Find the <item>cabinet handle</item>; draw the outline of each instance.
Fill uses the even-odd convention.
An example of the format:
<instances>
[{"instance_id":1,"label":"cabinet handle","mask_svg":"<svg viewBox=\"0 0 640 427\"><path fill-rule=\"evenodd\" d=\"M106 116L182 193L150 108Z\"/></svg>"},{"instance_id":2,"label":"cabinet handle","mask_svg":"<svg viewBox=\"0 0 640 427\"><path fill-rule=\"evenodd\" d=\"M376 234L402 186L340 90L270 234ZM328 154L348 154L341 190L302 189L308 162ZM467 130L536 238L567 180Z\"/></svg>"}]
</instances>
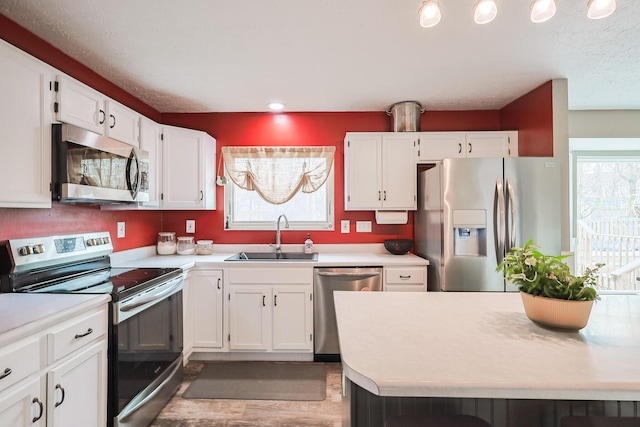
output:
<instances>
[{"instance_id":1,"label":"cabinet handle","mask_svg":"<svg viewBox=\"0 0 640 427\"><path fill-rule=\"evenodd\" d=\"M58 390L58 388L61 392L61 399L60 401L55 403L54 407L58 407L59 406L64 402L65 398L65 391L63 387L59 384L58 383L55 387L56 390Z\"/></svg>"},{"instance_id":2,"label":"cabinet handle","mask_svg":"<svg viewBox=\"0 0 640 427\"><path fill-rule=\"evenodd\" d=\"M87 336L93 332L93 330L92 328L88 328L87 332L86 332L82 334L76 334L74 338L77 339Z\"/></svg>"},{"instance_id":3,"label":"cabinet handle","mask_svg":"<svg viewBox=\"0 0 640 427\"><path fill-rule=\"evenodd\" d=\"M458 153L460 154L462 151L462 147L461 143L458 144L459 148Z\"/></svg>"},{"instance_id":4,"label":"cabinet handle","mask_svg":"<svg viewBox=\"0 0 640 427\"><path fill-rule=\"evenodd\" d=\"M3 371L5 372L1 375L0 376L0 380L5 378L11 374L12 372L13 371L9 368L7 368Z\"/></svg>"},{"instance_id":5,"label":"cabinet handle","mask_svg":"<svg viewBox=\"0 0 640 427\"><path fill-rule=\"evenodd\" d=\"M378 191L378 199L380 202L381 198L381 191Z\"/></svg>"},{"instance_id":6,"label":"cabinet handle","mask_svg":"<svg viewBox=\"0 0 640 427\"><path fill-rule=\"evenodd\" d=\"M39 406L39 412L38 416L37 416L32 419L32 423L34 423L41 419L42 418L44 409L43 404L36 396L31 403L37 403Z\"/></svg>"},{"instance_id":7,"label":"cabinet handle","mask_svg":"<svg viewBox=\"0 0 640 427\"><path fill-rule=\"evenodd\" d=\"M470 143L467 145L469 146L468 153L471 153L472 151L472 144Z\"/></svg>"},{"instance_id":8,"label":"cabinet handle","mask_svg":"<svg viewBox=\"0 0 640 427\"><path fill-rule=\"evenodd\" d=\"M266 295L263 295L263 307L267 306L266 305Z\"/></svg>"},{"instance_id":9,"label":"cabinet handle","mask_svg":"<svg viewBox=\"0 0 640 427\"><path fill-rule=\"evenodd\" d=\"M277 295L274 295L274 306L277 306Z\"/></svg>"},{"instance_id":10,"label":"cabinet handle","mask_svg":"<svg viewBox=\"0 0 640 427\"><path fill-rule=\"evenodd\" d=\"M221 280L222 279L218 278L217 283L217 289L221 289Z\"/></svg>"},{"instance_id":11,"label":"cabinet handle","mask_svg":"<svg viewBox=\"0 0 640 427\"><path fill-rule=\"evenodd\" d=\"M386 201L386 189L383 193L384 195L383 200Z\"/></svg>"},{"instance_id":12,"label":"cabinet handle","mask_svg":"<svg viewBox=\"0 0 640 427\"><path fill-rule=\"evenodd\" d=\"M200 201L204 200L203 199L203 192L201 189L200 194Z\"/></svg>"},{"instance_id":13,"label":"cabinet handle","mask_svg":"<svg viewBox=\"0 0 640 427\"><path fill-rule=\"evenodd\" d=\"M411 275L406 276L400 275L399 278L403 280L407 280L411 278Z\"/></svg>"},{"instance_id":14,"label":"cabinet handle","mask_svg":"<svg viewBox=\"0 0 640 427\"><path fill-rule=\"evenodd\" d=\"M110 114L110 119L113 119L113 124L109 126L111 127L109 128L113 129L114 128L116 124L116 120L115 116Z\"/></svg>"},{"instance_id":15,"label":"cabinet handle","mask_svg":"<svg viewBox=\"0 0 640 427\"><path fill-rule=\"evenodd\" d=\"M99 124L104 124L106 118L106 114L104 110L100 109L99 112L101 115L101 117L99 121Z\"/></svg>"}]
</instances>

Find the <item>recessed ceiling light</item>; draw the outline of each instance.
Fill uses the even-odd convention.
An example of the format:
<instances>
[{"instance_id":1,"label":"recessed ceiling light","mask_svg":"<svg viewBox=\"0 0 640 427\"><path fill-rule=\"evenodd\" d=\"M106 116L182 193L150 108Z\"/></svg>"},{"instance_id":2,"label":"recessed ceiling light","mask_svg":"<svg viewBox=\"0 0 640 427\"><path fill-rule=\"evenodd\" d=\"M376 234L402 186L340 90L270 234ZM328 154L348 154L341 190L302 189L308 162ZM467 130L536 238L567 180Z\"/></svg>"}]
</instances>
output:
<instances>
[{"instance_id":1,"label":"recessed ceiling light","mask_svg":"<svg viewBox=\"0 0 640 427\"><path fill-rule=\"evenodd\" d=\"M279 111L283 110L285 106L283 103L279 102L270 102L268 105L269 109L270 109L273 111Z\"/></svg>"}]
</instances>

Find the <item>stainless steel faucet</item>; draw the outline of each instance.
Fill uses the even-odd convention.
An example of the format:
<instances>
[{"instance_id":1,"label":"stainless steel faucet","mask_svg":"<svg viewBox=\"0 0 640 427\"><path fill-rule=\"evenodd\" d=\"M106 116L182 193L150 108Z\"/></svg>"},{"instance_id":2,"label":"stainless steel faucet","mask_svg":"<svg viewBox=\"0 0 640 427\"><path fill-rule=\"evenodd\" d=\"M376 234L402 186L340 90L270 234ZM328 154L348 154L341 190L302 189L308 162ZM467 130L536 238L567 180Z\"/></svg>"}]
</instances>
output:
<instances>
[{"instance_id":1,"label":"stainless steel faucet","mask_svg":"<svg viewBox=\"0 0 640 427\"><path fill-rule=\"evenodd\" d=\"M281 242L280 223L281 219L284 218L285 222L285 228L289 228L289 222L287 217L283 214L282 214L278 217L276 227L276 241L274 246L277 253L281 252Z\"/></svg>"}]
</instances>

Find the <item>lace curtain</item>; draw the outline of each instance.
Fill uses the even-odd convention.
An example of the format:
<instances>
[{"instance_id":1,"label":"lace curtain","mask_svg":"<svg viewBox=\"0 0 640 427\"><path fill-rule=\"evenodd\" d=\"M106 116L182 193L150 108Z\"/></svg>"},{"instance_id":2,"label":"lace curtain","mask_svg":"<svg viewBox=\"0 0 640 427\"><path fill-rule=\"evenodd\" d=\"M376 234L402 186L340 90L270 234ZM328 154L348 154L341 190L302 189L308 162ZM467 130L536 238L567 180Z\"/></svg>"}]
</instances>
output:
<instances>
[{"instance_id":1,"label":"lace curtain","mask_svg":"<svg viewBox=\"0 0 640 427\"><path fill-rule=\"evenodd\" d=\"M298 192L311 193L320 188L326 181L333 163L335 147L331 146L279 147L223 147L222 152L227 175L238 187L251 191L255 191L266 201L273 204L283 204L295 196Z\"/></svg>"}]
</instances>

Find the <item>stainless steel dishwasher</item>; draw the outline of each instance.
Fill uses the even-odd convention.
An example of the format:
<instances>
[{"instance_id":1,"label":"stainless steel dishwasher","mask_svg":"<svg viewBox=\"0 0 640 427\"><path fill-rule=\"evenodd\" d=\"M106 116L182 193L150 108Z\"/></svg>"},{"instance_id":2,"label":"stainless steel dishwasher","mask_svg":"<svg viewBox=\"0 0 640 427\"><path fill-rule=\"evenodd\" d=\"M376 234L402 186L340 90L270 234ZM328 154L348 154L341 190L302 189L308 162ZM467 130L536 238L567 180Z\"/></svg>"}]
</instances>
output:
<instances>
[{"instance_id":1,"label":"stainless steel dishwasher","mask_svg":"<svg viewBox=\"0 0 640 427\"><path fill-rule=\"evenodd\" d=\"M339 267L314 268L314 338L314 361L340 361L340 354L333 291L382 291L382 267Z\"/></svg>"}]
</instances>

